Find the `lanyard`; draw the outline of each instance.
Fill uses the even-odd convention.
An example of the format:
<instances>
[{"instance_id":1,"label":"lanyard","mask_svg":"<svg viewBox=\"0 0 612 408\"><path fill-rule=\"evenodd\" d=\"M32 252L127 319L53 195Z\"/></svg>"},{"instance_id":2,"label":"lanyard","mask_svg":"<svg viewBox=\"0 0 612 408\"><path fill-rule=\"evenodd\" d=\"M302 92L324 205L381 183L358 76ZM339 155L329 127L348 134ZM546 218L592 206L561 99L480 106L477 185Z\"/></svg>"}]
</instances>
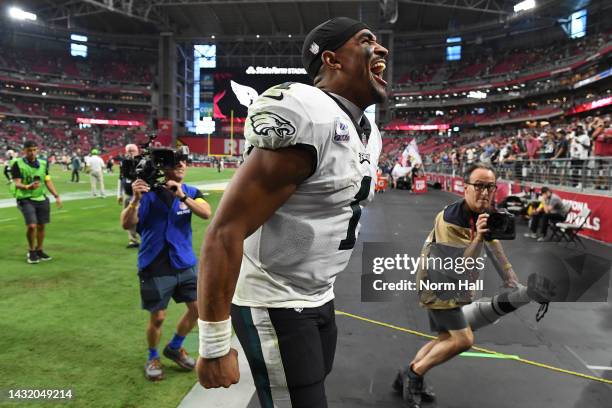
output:
<instances>
[{"instance_id":1,"label":"lanyard","mask_svg":"<svg viewBox=\"0 0 612 408\"><path fill-rule=\"evenodd\" d=\"M335 101L338 106L345 112L352 122L364 146L368 143L371 131L371 126L365 114L361 117L364 124L363 128L359 123L357 123L350 112L338 99L328 92L324 91L331 99Z\"/></svg>"},{"instance_id":2,"label":"lanyard","mask_svg":"<svg viewBox=\"0 0 612 408\"><path fill-rule=\"evenodd\" d=\"M470 242L472 242L474 238L474 234L476 229L475 230L475 225L473 217L470 214Z\"/></svg>"}]
</instances>

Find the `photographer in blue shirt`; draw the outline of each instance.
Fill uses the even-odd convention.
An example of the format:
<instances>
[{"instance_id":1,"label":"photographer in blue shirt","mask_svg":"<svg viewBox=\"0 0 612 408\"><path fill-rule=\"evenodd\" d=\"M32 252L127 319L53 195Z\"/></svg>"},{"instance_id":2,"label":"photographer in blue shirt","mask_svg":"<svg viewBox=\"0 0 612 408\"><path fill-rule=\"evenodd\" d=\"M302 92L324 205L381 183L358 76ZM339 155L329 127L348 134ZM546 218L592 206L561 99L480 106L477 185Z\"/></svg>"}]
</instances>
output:
<instances>
[{"instance_id":1,"label":"photographer in blue shirt","mask_svg":"<svg viewBox=\"0 0 612 408\"><path fill-rule=\"evenodd\" d=\"M182 346L183 340L196 324L198 316L196 301L197 297L197 260L192 249L192 240L191 219L192 213L203 219L208 219L211 215L211 208L197 188L182 183L186 170L186 162L181 160L175 168L163 168L164 180L159 186L151 186L139 178L132 183L133 197L130 203L121 213L121 224L124 229L136 228L142 239L138 256L138 270L142 307L151 313L146 332L149 350L149 355L145 368L145 375L147 379L154 381L163 379L163 372L157 348L161 335L161 328L165 318L167 307L171 297L178 303L186 303L187 309L179 321L174 336L164 349L163 354L184 369L192 370L196 363L186 352Z\"/></svg>"}]
</instances>

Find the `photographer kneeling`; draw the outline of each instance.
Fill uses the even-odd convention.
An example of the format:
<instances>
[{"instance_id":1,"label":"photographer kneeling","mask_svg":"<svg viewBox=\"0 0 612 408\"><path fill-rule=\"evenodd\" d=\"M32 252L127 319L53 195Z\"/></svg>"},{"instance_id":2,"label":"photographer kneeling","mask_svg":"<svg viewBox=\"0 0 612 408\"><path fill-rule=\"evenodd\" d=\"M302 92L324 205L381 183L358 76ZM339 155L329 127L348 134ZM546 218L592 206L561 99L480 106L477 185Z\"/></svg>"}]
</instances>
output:
<instances>
[{"instance_id":1,"label":"photographer kneeling","mask_svg":"<svg viewBox=\"0 0 612 408\"><path fill-rule=\"evenodd\" d=\"M180 157L175 166L162 168L164 180L151 186L143 180L138 179L132 183L133 197L131 203L121 212L121 224L124 229L136 228L142 239L138 257L138 270L142 307L150 312L150 318L146 332L149 350L149 355L145 368L145 377L150 380L159 380L164 377L157 348L161 335L161 327L164 321L168 304L171 297L178 303L186 303L187 309L179 321L174 336L164 349L162 354L187 370L193 370L195 362L182 347L183 340L196 324L198 316L196 301L197 297L197 260L192 249L191 213L203 219L208 219L211 215L211 208L197 188L183 184L186 168L185 157Z\"/></svg>"},{"instance_id":2,"label":"photographer kneeling","mask_svg":"<svg viewBox=\"0 0 612 408\"><path fill-rule=\"evenodd\" d=\"M488 222L496 189L496 174L491 166L481 163L476 163L468 167L464 177L465 186L464 199L449 205L436 216L433 229L427 238L421 255L428 258L435 244L464 249L462 257L475 259L483 257L485 244L506 287L516 287L518 280L503 250L500 242L489 235ZM432 280L433 270L428 274L427 268L421 263L416 275L416 281L421 306L427 309L432 331L438 332L437 338L425 344L417 353L406 369L399 373L394 385L395 390L402 391L407 407L418 408L421 401L430 401L435 398L431 388L424 387L424 375L432 368L471 348L474 341L474 336L461 307L472 302L474 293L470 291L454 294L445 293L444 295L432 290L422 290L421 283Z\"/></svg>"}]
</instances>

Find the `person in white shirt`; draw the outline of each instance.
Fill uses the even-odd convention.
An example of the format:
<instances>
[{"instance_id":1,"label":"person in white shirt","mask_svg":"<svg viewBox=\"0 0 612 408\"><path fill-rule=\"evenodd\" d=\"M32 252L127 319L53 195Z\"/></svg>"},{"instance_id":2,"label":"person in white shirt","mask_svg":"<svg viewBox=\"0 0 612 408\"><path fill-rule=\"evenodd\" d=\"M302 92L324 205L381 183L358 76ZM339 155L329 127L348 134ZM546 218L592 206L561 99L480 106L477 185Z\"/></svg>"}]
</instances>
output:
<instances>
[{"instance_id":1,"label":"person in white shirt","mask_svg":"<svg viewBox=\"0 0 612 408\"><path fill-rule=\"evenodd\" d=\"M471 147L467 149L466 154L466 163L469 165L473 163L474 163L475 157L475 149L472 147Z\"/></svg>"},{"instance_id":2,"label":"person in white shirt","mask_svg":"<svg viewBox=\"0 0 612 408\"><path fill-rule=\"evenodd\" d=\"M571 166L571 177L574 181L574 185L577 187L581 187L581 182L584 160L588 159L589 155L591 141L588 135L582 126L579 125L574 133L574 136L571 140L570 148Z\"/></svg>"},{"instance_id":3,"label":"person in white shirt","mask_svg":"<svg viewBox=\"0 0 612 408\"><path fill-rule=\"evenodd\" d=\"M100 195L102 199L106 196L105 193L103 173L103 169L105 168L105 164L102 158L99 157L99 151L96 149L92 149L90 157L86 158L86 167L89 171L92 195L95 197L97 196L97 184L99 184Z\"/></svg>"}]
</instances>

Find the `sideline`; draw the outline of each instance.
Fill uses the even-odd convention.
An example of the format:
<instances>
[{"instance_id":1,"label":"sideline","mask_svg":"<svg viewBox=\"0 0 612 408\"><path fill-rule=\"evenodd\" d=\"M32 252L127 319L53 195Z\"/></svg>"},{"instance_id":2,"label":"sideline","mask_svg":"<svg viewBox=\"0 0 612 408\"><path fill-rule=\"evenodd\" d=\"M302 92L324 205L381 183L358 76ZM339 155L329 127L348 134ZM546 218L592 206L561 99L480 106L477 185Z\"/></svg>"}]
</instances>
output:
<instances>
[{"instance_id":1,"label":"sideline","mask_svg":"<svg viewBox=\"0 0 612 408\"><path fill-rule=\"evenodd\" d=\"M207 191L224 191L230 179L225 180L221 180L213 182L198 181L188 184ZM86 191L81 191L77 192L73 192L60 195L63 202L69 201L98 198L102 199L98 197L92 197L90 192ZM0 208L8 208L16 206L14 197L9 199L0 199ZM106 199L116 200L114 193L106 195ZM50 197L50 201L54 202L53 197Z\"/></svg>"},{"instance_id":2,"label":"sideline","mask_svg":"<svg viewBox=\"0 0 612 408\"><path fill-rule=\"evenodd\" d=\"M499 358L506 358L526 364L532 365L546 369L583 378L608 384L612 384L612 380L610 380L573 371L564 369L538 362L513 356L509 357L505 354L479 347L474 346L472 349L479 352L500 356ZM436 337L417 331L393 325L342 311L336 310L335 314L352 318L388 328L431 339L435 339Z\"/></svg>"}]
</instances>

